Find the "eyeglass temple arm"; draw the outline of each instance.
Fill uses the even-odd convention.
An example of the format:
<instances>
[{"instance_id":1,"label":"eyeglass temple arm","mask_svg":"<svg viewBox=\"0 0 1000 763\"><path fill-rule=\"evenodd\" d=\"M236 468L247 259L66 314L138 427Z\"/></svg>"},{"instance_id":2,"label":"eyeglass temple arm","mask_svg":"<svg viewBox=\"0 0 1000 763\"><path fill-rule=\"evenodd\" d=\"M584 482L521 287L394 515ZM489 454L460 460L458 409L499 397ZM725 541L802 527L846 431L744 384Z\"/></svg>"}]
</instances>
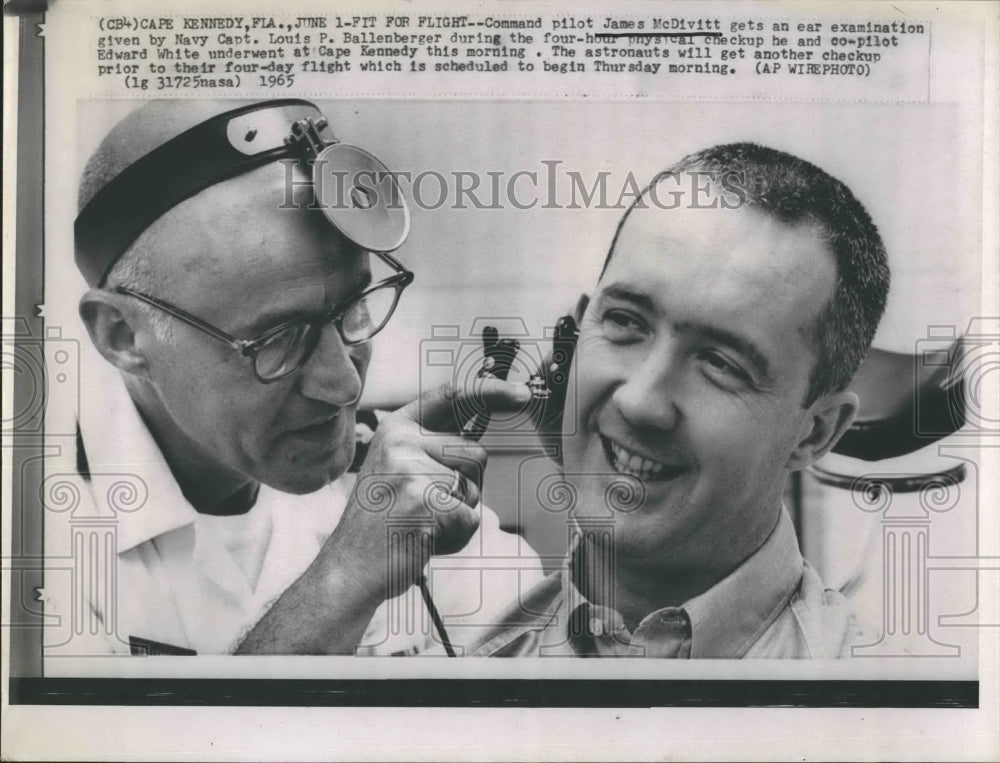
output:
<instances>
[{"instance_id":1,"label":"eyeglass temple arm","mask_svg":"<svg viewBox=\"0 0 1000 763\"><path fill-rule=\"evenodd\" d=\"M115 287L115 292L131 296L157 308L213 337L236 350L244 351L254 343L235 337L221 330L185 311L149 295L123 287Z\"/></svg>"}]
</instances>

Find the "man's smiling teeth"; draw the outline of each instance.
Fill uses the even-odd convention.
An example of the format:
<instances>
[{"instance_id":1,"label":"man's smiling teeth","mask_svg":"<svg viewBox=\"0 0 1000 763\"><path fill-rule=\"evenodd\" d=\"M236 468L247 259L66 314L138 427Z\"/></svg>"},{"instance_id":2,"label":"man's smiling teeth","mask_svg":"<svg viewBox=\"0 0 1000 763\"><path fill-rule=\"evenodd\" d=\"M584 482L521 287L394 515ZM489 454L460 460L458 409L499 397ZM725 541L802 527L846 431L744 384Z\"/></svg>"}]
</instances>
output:
<instances>
[{"instance_id":1,"label":"man's smiling teeth","mask_svg":"<svg viewBox=\"0 0 1000 763\"><path fill-rule=\"evenodd\" d=\"M656 479L664 469L665 465L642 457L630 452L613 442L608 441L615 469L620 472L644 480Z\"/></svg>"}]
</instances>

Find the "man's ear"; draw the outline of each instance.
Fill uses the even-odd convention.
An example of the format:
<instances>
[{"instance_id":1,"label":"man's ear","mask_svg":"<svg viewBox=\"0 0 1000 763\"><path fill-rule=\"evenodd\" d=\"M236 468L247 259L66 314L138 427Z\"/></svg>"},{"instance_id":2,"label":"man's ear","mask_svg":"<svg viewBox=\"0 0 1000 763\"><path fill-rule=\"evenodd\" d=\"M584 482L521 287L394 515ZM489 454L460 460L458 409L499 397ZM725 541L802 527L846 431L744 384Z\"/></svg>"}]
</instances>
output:
<instances>
[{"instance_id":1,"label":"man's ear","mask_svg":"<svg viewBox=\"0 0 1000 763\"><path fill-rule=\"evenodd\" d=\"M808 467L820 459L832 448L851 425L859 409L859 400L857 395L849 390L824 395L810 406L808 418L804 424L800 439L785 467L793 471Z\"/></svg>"},{"instance_id":2,"label":"man's ear","mask_svg":"<svg viewBox=\"0 0 1000 763\"><path fill-rule=\"evenodd\" d=\"M82 297L79 307L79 313L95 347L106 360L123 372L133 375L145 375L148 368L148 360L137 341L136 330L137 317L134 313L129 315L121 309L119 297L105 290L91 289Z\"/></svg>"},{"instance_id":3,"label":"man's ear","mask_svg":"<svg viewBox=\"0 0 1000 763\"><path fill-rule=\"evenodd\" d=\"M579 326L590 300L589 294L583 293L579 297L573 313L573 316L578 326Z\"/></svg>"}]
</instances>

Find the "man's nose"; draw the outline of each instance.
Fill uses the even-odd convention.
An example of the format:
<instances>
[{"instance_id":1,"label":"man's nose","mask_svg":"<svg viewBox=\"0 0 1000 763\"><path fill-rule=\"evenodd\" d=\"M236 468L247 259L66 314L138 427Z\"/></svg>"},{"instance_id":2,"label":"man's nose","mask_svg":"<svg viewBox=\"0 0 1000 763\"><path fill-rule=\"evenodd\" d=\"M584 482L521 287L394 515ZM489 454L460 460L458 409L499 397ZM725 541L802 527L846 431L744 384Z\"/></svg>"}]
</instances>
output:
<instances>
[{"instance_id":1,"label":"man's nose","mask_svg":"<svg viewBox=\"0 0 1000 763\"><path fill-rule=\"evenodd\" d=\"M345 345L335 325L327 325L322 328L316 347L300 373L300 391L303 396L338 406L345 406L355 403L360 397L364 382L363 377L370 349L367 343L356 345Z\"/></svg>"},{"instance_id":2,"label":"man's nose","mask_svg":"<svg viewBox=\"0 0 1000 763\"><path fill-rule=\"evenodd\" d=\"M661 429L671 429L676 425L680 414L679 406L682 382L682 372L677 354L670 346L658 346L653 348L637 363L624 365L622 369L622 380L612 395L612 400L625 420L634 427L653 427Z\"/></svg>"}]
</instances>

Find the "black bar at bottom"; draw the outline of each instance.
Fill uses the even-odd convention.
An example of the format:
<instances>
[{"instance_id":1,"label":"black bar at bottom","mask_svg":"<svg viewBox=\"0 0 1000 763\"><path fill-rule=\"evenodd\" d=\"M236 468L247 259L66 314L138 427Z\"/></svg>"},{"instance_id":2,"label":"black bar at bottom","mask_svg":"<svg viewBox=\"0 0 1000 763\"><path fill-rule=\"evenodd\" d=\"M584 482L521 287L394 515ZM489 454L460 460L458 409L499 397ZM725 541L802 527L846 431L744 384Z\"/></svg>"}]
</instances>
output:
<instances>
[{"instance_id":1,"label":"black bar at bottom","mask_svg":"<svg viewBox=\"0 0 1000 763\"><path fill-rule=\"evenodd\" d=\"M778 706L801 707L920 707L975 708L979 707L979 681L910 681L846 680L812 681L703 680L512 680L505 679L459 680L408 679L354 680L32 678L10 678L10 704L67 705L254 706L384 706L407 707L439 706L528 707L747 707Z\"/></svg>"}]
</instances>

